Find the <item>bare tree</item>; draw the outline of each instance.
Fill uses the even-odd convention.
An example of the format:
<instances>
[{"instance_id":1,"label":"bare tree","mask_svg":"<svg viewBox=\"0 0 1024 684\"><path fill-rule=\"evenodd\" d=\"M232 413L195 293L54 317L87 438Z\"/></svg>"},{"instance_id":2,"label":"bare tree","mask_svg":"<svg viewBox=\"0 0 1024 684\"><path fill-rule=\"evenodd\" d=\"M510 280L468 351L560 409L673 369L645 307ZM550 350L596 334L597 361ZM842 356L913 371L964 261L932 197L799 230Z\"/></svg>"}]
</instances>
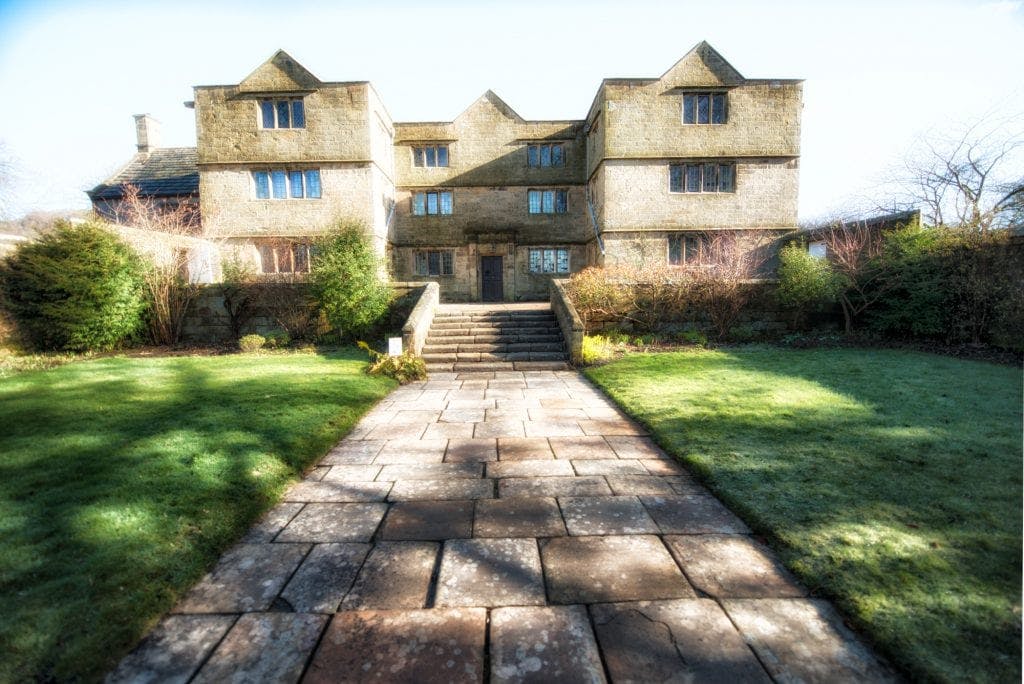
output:
<instances>
[{"instance_id":1,"label":"bare tree","mask_svg":"<svg viewBox=\"0 0 1024 684\"><path fill-rule=\"evenodd\" d=\"M723 339L729 336L743 311L750 303L755 294L758 279L761 275L772 253L770 236L766 233L752 232L721 231L709 234L702 245L700 263L689 265L687 269L696 289L700 292L702 305L718 338Z\"/></svg>"},{"instance_id":2,"label":"bare tree","mask_svg":"<svg viewBox=\"0 0 1024 684\"><path fill-rule=\"evenodd\" d=\"M852 332L854 322L858 316L881 298L895 284L884 271L874 267L874 261L882 253L883 239L881 232L873 229L861 222L848 222L836 221L829 224L824 233L824 241L832 267L842 280L843 286L839 291L839 298L844 317L844 325L846 333Z\"/></svg>"},{"instance_id":3,"label":"bare tree","mask_svg":"<svg viewBox=\"0 0 1024 684\"><path fill-rule=\"evenodd\" d=\"M902 201L922 209L926 219L930 224L957 227L982 232L1007 225L1024 189L1024 139L1019 122L979 122L957 135L942 136L930 135L921 137L894 180L900 188Z\"/></svg>"},{"instance_id":4,"label":"bare tree","mask_svg":"<svg viewBox=\"0 0 1024 684\"><path fill-rule=\"evenodd\" d=\"M0 219L6 218L11 209L14 180L14 162L5 143L0 140Z\"/></svg>"}]
</instances>

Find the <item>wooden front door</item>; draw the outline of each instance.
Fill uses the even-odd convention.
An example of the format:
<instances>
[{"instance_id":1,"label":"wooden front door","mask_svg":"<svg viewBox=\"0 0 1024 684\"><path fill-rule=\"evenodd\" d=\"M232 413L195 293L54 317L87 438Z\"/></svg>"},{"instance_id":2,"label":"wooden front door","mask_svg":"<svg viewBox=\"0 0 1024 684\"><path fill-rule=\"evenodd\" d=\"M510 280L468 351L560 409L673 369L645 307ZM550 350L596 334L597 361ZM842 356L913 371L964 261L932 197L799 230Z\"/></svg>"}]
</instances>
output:
<instances>
[{"instance_id":1,"label":"wooden front door","mask_svg":"<svg viewBox=\"0 0 1024 684\"><path fill-rule=\"evenodd\" d=\"M481 263L482 285L482 301L503 301L503 256L481 256Z\"/></svg>"}]
</instances>

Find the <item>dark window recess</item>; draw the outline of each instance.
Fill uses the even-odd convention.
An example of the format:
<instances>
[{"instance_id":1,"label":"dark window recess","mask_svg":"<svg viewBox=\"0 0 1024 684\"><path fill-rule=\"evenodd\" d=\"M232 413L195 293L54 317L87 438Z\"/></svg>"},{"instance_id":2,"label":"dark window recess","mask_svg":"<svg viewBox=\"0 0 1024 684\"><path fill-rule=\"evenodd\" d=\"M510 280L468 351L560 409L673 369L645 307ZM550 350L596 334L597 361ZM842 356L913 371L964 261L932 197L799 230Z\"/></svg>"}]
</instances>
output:
<instances>
[{"instance_id":1,"label":"dark window recess","mask_svg":"<svg viewBox=\"0 0 1024 684\"><path fill-rule=\"evenodd\" d=\"M446 167L449 165L448 158L448 145L430 145L432 146L413 147L413 162L415 167Z\"/></svg>"},{"instance_id":2,"label":"dark window recess","mask_svg":"<svg viewBox=\"0 0 1024 684\"><path fill-rule=\"evenodd\" d=\"M727 97L725 93L687 93L683 95L683 124L724 124L727 120Z\"/></svg>"},{"instance_id":3,"label":"dark window recess","mask_svg":"<svg viewBox=\"0 0 1024 684\"><path fill-rule=\"evenodd\" d=\"M310 268L310 258L311 248L309 244L298 242L269 242L259 245L261 273L269 274L309 273Z\"/></svg>"},{"instance_id":4,"label":"dark window recess","mask_svg":"<svg viewBox=\"0 0 1024 684\"><path fill-rule=\"evenodd\" d=\"M673 234L668 237L668 263L673 266L706 264L708 260L710 241L707 234L703 233Z\"/></svg>"},{"instance_id":5,"label":"dark window recess","mask_svg":"<svg viewBox=\"0 0 1024 684\"><path fill-rule=\"evenodd\" d=\"M436 276L453 274L453 251L423 251L415 253L415 275L431 275Z\"/></svg>"},{"instance_id":6,"label":"dark window recess","mask_svg":"<svg viewBox=\"0 0 1024 684\"><path fill-rule=\"evenodd\" d=\"M733 192L735 188L735 166L731 163L723 163L703 162L690 164L674 164L669 167L670 192L679 193L712 193Z\"/></svg>"},{"instance_id":7,"label":"dark window recess","mask_svg":"<svg viewBox=\"0 0 1024 684\"><path fill-rule=\"evenodd\" d=\"M284 199L288 198L297 199L317 199L321 198L320 172L317 168L303 171L288 171L282 170L260 171L253 171L254 191L256 199Z\"/></svg>"},{"instance_id":8,"label":"dark window recess","mask_svg":"<svg viewBox=\"0 0 1024 684\"><path fill-rule=\"evenodd\" d=\"M559 143L541 144L528 145L528 166L533 167L557 167L564 166L565 160L563 145Z\"/></svg>"},{"instance_id":9,"label":"dark window recess","mask_svg":"<svg viewBox=\"0 0 1024 684\"><path fill-rule=\"evenodd\" d=\"M453 212L453 191L428 191L414 193L412 199L412 212L414 216L437 215L451 215Z\"/></svg>"},{"instance_id":10,"label":"dark window recess","mask_svg":"<svg viewBox=\"0 0 1024 684\"><path fill-rule=\"evenodd\" d=\"M263 129L274 129L301 128L305 128L304 103L300 97L299 99L284 99L264 100L260 101L261 123Z\"/></svg>"},{"instance_id":11,"label":"dark window recess","mask_svg":"<svg viewBox=\"0 0 1024 684\"><path fill-rule=\"evenodd\" d=\"M567 190L528 190L528 212L531 214L542 214L567 213Z\"/></svg>"}]
</instances>

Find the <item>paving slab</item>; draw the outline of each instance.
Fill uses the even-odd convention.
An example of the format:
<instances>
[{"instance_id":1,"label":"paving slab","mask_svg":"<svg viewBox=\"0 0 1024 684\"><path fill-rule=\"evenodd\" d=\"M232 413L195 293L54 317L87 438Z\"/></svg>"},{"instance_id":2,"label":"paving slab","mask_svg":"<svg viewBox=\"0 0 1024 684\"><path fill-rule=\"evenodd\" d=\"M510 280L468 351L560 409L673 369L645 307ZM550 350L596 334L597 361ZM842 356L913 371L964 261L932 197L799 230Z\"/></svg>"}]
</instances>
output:
<instances>
[{"instance_id":1,"label":"paving slab","mask_svg":"<svg viewBox=\"0 0 1024 684\"><path fill-rule=\"evenodd\" d=\"M286 526L274 541L279 542L310 542L319 543L342 542L365 542L371 539L387 509L387 503L310 503Z\"/></svg>"},{"instance_id":2,"label":"paving slab","mask_svg":"<svg viewBox=\"0 0 1024 684\"><path fill-rule=\"evenodd\" d=\"M315 466L303 475L303 480L310 481L318 481L322 480L330 469L330 466Z\"/></svg>"},{"instance_id":3,"label":"paving slab","mask_svg":"<svg viewBox=\"0 0 1024 684\"><path fill-rule=\"evenodd\" d=\"M689 473L680 465L673 461L665 459L640 459L639 461L647 470L651 475L689 477Z\"/></svg>"},{"instance_id":4,"label":"paving slab","mask_svg":"<svg viewBox=\"0 0 1024 684\"><path fill-rule=\"evenodd\" d=\"M498 492L500 498L517 497L550 497L573 496L610 496L612 492L604 478L599 476L584 476L582 477L545 477L505 478L498 480Z\"/></svg>"},{"instance_id":5,"label":"paving slab","mask_svg":"<svg viewBox=\"0 0 1024 684\"><path fill-rule=\"evenodd\" d=\"M441 422L458 424L463 423L469 423L469 424L481 422L485 420L485 408L464 408L460 409L448 408L441 414L440 418ZM480 402L474 402L478 407Z\"/></svg>"},{"instance_id":6,"label":"paving slab","mask_svg":"<svg viewBox=\"0 0 1024 684\"><path fill-rule=\"evenodd\" d=\"M656 534L660 531L636 496L612 496L610 497L584 497L580 498L564 497L558 499L569 535L575 536L594 535Z\"/></svg>"},{"instance_id":7,"label":"paving slab","mask_svg":"<svg viewBox=\"0 0 1024 684\"><path fill-rule=\"evenodd\" d=\"M518 605L545 605L544 583L536 541L532 539L470 539L447 541L444 546L438 579L436 605L442 607L482 606L487 607Z\"/></svg>"},{"instance_id":8,"label":"paving slab","mask_svg":"<svg viewBox=\"0 0 1024 684\"><path fill-rule=\"evenodd\" d=\"M386 681L423 683L427 684L453 682L482 682L484 670L484 652L487 614L484 608L462 608L401 611L350 611L337 614L327 629L314 656L303 681L313 684L343 682Z\"/></svg>"},{"instance_id":9,"label":"paving slab","mask_svg":"<svg viewBox=\"0 0 1024 684\"><path fill-rule=\"evenodd\" d=\"M579 425L585 434L590 435L618 436L627 435L637 436L648 434L645 430L631 420L625 419L613 420L593 420L579 421Z\"/></svg>"},{"instance_id":10,"label":"paving slab","mask_svg":"<svg viewBox=\"0 0 1024 684\"><path fill-rule=\"evenodd\" d=\"M525 437L524 426L523 420L509 419L499 419L488 421L475 423L473 438L494 438Z\"/></svg>"},{"instance_id":11,"label":"paving slab","mask_svg":"<svg viewBox=\"0 0 1024 684\"><path fill-rule=\"evenodd\" d=\"M447 449L444 458L444 462L458 463L463 462L483 462L494 461L498 459L497 440L493 438L487 439L449 439Z\"/></svg>"},{"instance_id":12,"label":"paving slab","mask_svg":"<svg viewBox=\"0 0 1024 684\"><path fill-rule=\"evenodd\" d=\"M670 459L649 437L629 436L617 436L613 435L606 437L606 441L616 452L620 458L633 459L647 459L666 460Z\"/></svg>"},{"instance_id":13,"label":"paving slab","mask_svg":"<svg viewBox=\"0 0 1024 684\"><path fill-rule=\"evenodd\" d=\"M474 501L403 501L392 504L381 530L381 538L387 540L440 540L471 537L473 533L473 521Z\"/></svg>"},{"instance_id":14,"label":"paving slab","mask_svg":"<svg viewBox=\"0 0 1024 684\"><path fill-rule=\"evenodd\" d=\"M380 542L375 546L363 565L354 583L341 603L340 610L405 609L416 609L425 607L431 579L440 547L438 543L424 542Z\"/></svg>"},{"instance_id":15,"label":"paving slab","mask_svg":"<svg viewBox=\"0 0 1024 684\"><path fill-rule=\"evenodd\" d=\"M369 543L329 543L315 545L282 592L281 597L288 602L294 611L301 613L334 613L354 580L370 548Z\"/></svg>"},{"instance_id":16,"label":"paving slab","mask_svg":"<svg viewBox=\"0 0 1024 684\"><path fill-rule=\"evenodd\" d=\"M502 499L479 500L476 504L473 537L495 537L502 538L563 536L567 534L560 510L555 498L508 498Z\"/></svg>"},{"instance_id":17,"label":"paving slab","mask_svg":"<svg viewBox=\"0 0 1024 684\"><path fill-rule=\"evenodd\" d=\"M498 438L497 443L499 461L550 459L555 458L547 438Z\"/></svg>"},{"instance_id":18,"label":"paving slab","mask_svg":"<svg viewBox=\"0 0 1024 684\"><path fill-rule=\"evenodd\" d=\"M427 463L438 463L442 462L447 446L447 439L403 439L397 438L386 441L374 460L374 464L404 464Z\"/></svg>"},{"instance_id":19,"label":"paving slab","mask_svg":"<svg viewBox=\"0 0 1024 684\"><path fill-rule=\"evenodd\" d=\"M258 613L242 615L193 680L197 683L248 682L274 682L297 681L327 621L327 616L292 613Z\"/></svg>"},{"instance_id":20,"label":"paving slab","mask_svg":"<svg viewBox=\"0 0 1024 684\"><path fill-rule=\"evenodd\" d=\"M569 461L549 459L536 459L534 460L510 461L500 461L487 464L487 476L493 478L516 477L547 477L554 476L573 477L576 473Z\"/></svg>"},{"instance_id":21,"label":"paving slab","mask_svg":"<svg viewBox=\"0 0 1024 684\"><path fill-rule=\"evenodd\" d=\"M576 421L572 420L529 420L524 423L526 437L545 437L549 438L583 436L585 434Z\"/></svg>"},{"instance_id":22,"label":"paving slab","mask_svg":"<svg viewBox=\"0 0 1024 684\"><path fill-rule=\"evenodd\" d=\"M303 507L303 503L281 503L266 513L242 538L239 542L244 544L259 543L266 543L271 541Z\"/></svg>"},{"instance_id":23,"label":"paving slab","mask_svg":"<svg viewBox=\"0 0 1024 684\"><path fill-rule=\"evenodd\" d=\"M469 462L465 463L398 464L384 466L379 475L378 480L423 480L451 478L456 479L480 479L483 474L483 467L481 463Z\"/></svg>"},{"instance_id":24,"label":"paving slab","mask_svg":"<svg viewBox=\"0 0 1024 684\"><path fill-rule=\"evenodd\" d=\"M695 599L594 605L590 609L599 641L612 681L652 682L772 682L767 674L717 603L707 599Z\"/></svg>"},{"instance_id":25,"label":"paving slab","mask_svg":"<svg viewBox=\"0 0 1024 684\"><path fill-rule=\"evenodd\" d=\"M648 471L638 460L616 459L583 459L571 461L575 472L580 475L649 475Z\"/></svg>"},{"instance_id":26,"label":"paving slab","mask_svg":"<svg viewBox=\"0 0 1024 684\"><path fill-rule=\"evenodd\" d=\"M898 681L891 671L879 660L843 625L841 617L827 601L816 599L724 599L722 605L747 642L776 681L808 682L867 681L879 682Z\"/></svg>"},{"instance_id":27,"label":"paving slab","mask_svg":"<svg viewBox=\"0 0 1024 684\"><path fill-rule=\"evenodd\" d=\"M608 460L619 458L602 436L580 436L578 437L557 437L549 440L552 449L556 458L573 460L594 459Z\"/></svg>"},{"instance_id":28,"label":"paving slab","mask_svg":"<svg viewBox=\"0 0 1024 684\"><path fill-rule=\"evenodd\" d=\"M400 439L417 440L421 438L427 427L428 423L425 421L420 423L410 424L383 424L373 427L366 435L366 439Z\"/></svg>"},{"instance_id":29,"label":"paving slab","mask_svg":"<svg viewBox=\"0 0 1024 684\"><path fill-rule=\"evenodd\" d=\"M671 496L641 496L641 500L664 534L705 534L709 533L746 534L750 532L746 525L715 498L709 494L700 493Z\"/></svg>"},{"instance_id":30,"label":"paving slab","mask_svg":"<svg viewBox=\"0 0 1024 684\"><path fill-rule=\"evenodd\" d=\"M541 555L551 603L566 604L685 598L696 598L695 594L658 536L636 536L597 536L552 538L541 543Z\"/></svg>"},{"instance_id":31,"label":"paving slab","mask_svg":"<svg viewBox=\"0 0 1024 684\"><path fill-rule=\"evenodd\" d=\"M320 465L358 465L372 463L374 458L385 444L385 440L361 440L345 439L332 449L328 453L321 461Z\"/></svg>"},{"instance_id":32,"label":"paving slab","mask_svg":"<svg viewBox=\"0 0 1024 684\"><path fill-rule=\"evenodd\" d=\"M369 502L385 500L391 488L391 482L363 482L330 480L326 481L314 482L302 481L291 486L283 497L285 501L294 502Z\"/></svg>"},{"instance_id":33,"label":"paving slab","mask_svg":"<svg viewBox=\"0 0 1024 684\"><path fill-rule=\"evenodd\" d=\"M211 572L189 591L174 610L179 613L235 613L267 610L276 596L306 555L310 548L309 544L238 544L225 553Z\"/></svg>"},{"instance_id":34,"label":"paving slab","mask_svg":"<svg viewBox=\"0 0 1024 684\"><path fill-rule=\"evenodd\" d=\"M439 423L429 424L423 435L424 439L467 439L473 437L475 423L465 423L445 422Z\"/></svg>"},{"instance_id":35,"label":"paving slab","mask_svg":"<svg viewBox=\"0 0 1024 684\"><path fill-rule=\"evenodd\" d=\"M699 535L665 536L666 544L693 586L711 596L718 598L738 598L801 597L807 593L783 567L768 548L746 535L703 534Z\"/></svg>"},{"instance_id":36,"label":"paving slab","mask_svg":"<svg viewBox=\"0 0 1024 684\"><path fill-rule=\"evenodd\" d=\"M371 482L377 479L377 475L381 469L381 465L337 465L328 469L328 472L319 480L329 482Z\"/></svg>"},{"instance_id":37,"label":"paving slab","mask_svg":"<svg viewBox=\"0 0 1024 684\"><path fill-rule=\"evenodd\" d=\"M395 482L388 499L392 501L431 500L470 500L490 498L494 497L494 480L488 479L425 479L423 480L400 480Z\"/></svg>"},{"instance_id":38,"label":"paving slab","mask_svg":"<svg viewBox=\"0 0 1024 684\"><path fill-rule=\"evenodd\" d=\"M402 410L396 411L394 417L388 422L393 425L418 424L436 422L440 416L441 411L417 410Z\"/></svg>"},{"instance_id":39,"label":"paving slab","mask_svg":"<svg viewBox=\"0 0 1024 684\"><path fill-rule=\"evenodd\" d=\"M121 661L115 670L106 677L105 684L134 684L140 682L166 682L176 684L183 684L191 678L209 654L236 621L236 615L170 615L161 621L137 647Z\"/></svg>"},{"instance_id":40,"label":"paving slab","mask_svg":"<svg viewBox=\"0 0 1024 684\"><path fill-rule=\"evenodd\" d=\"M672 482L666 477L649 475L608 475L606 479L613 492L617 495L658 496L664 496L669 497L677 495L677 490L672 486Z\"/></svg>"},{"instance_id":41,"label":"paving slab","mask_svg":"<svg viewBox=\"0 0 1024 684\"><path fill-rule=\"evenodd\" d=\"M498 608L492 611L490 632L491 682L558 682L562 684L598 684L606 681L602 664L586 610L583 606L556 606L552 607L516 607Z\"/></svg>"}]
</instances>

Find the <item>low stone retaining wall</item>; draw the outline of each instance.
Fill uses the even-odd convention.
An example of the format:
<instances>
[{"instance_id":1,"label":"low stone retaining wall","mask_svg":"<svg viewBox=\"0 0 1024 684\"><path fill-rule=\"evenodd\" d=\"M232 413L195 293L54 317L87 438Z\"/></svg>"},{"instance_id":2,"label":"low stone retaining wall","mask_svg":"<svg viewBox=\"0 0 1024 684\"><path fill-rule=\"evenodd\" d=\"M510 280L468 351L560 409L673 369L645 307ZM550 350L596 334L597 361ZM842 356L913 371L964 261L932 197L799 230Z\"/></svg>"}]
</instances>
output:
<instances>
[{"instance_id":1,"label":"low stone retaining wall","mask_svg":"<svg viewBox=\"0 0 1024 684\"><path fill-rule=\"evenodd\" d=\"M551 306L562 332L566 344L570 362L575 365L582 363L583 339L587 331L583 322L565 291L563 281L553 278L550 282L550 296Z\"/></svg>"},{"instance_id":2,"label":"low stone retaining wall","mask_svg":"<svg viewBox=\"0 0 1024 684\"><path fill-rule=\"evenodd\" d=\"M415 305L402 329L403 349L419 357L429 332L439 301L440 288L437 282L428 282L426 283L398 283L393 286L397 287L407 286L410 292L417 290L421 290Z\"/></svg>"}]
</instances>

